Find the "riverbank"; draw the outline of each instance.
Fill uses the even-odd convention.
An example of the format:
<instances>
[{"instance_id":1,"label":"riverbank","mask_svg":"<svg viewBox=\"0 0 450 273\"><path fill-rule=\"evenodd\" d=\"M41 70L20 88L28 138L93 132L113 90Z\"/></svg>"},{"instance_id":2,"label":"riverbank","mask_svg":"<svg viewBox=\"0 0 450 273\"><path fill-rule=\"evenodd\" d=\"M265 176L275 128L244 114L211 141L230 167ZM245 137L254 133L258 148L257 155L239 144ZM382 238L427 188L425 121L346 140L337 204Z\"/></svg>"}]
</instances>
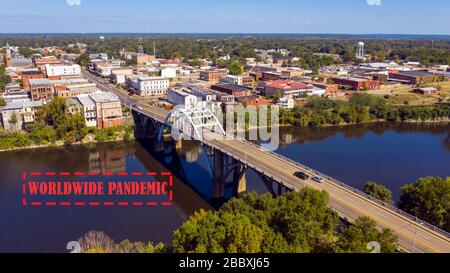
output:
<instances>
[{"instance_id":1,"label":"riverbank","mask_svg":"<svg viewBox=\"0 0 450 273\"><path fill-rule=\"evenodd\" d=\"M280 117L280 123L303 127L312 127L335 126L361 124L369 122L379 122L383 121L396 122L450 122L450 104L437 104L430 106L396 106L388 105L385 100L368 95L360 94L354 94L348 102L330 100L318 97L311 97L304 107L296 107L291 110L281 110Z\"/></svg>"},{"instance_id":2,"label":"riverbank","mask_svg":"<svg viewBox=\"0 0 450 273\"><path fill-rule=\"evenodd\" d=\"M0 135L0 153L5 152L12 151L36 149L69 146L75 146L93 144L116 142L134 140L135 138L133 132L135 126L131 125L130 126L120 127L116 127L104 129L91 128L82 141L78 141L68 142L64 140L59 140L41 143L42 139L37 140L31 133L23 132L2 132ZM8 148L4 147L11 146Z\"/></svg>"}]
</instances>

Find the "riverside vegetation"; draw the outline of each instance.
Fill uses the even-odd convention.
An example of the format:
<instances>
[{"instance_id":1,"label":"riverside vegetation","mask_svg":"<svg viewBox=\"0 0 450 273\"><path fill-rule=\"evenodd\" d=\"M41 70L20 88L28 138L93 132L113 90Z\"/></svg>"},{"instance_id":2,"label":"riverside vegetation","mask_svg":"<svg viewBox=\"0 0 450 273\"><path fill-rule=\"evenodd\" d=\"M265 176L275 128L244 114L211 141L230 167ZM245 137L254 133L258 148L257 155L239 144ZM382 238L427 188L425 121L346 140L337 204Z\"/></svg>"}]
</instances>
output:
<instances>
[{"instance_id":1,"label":"riverside vegetation","mask_svg":"<svg viewBox=\"0 0 450 273\"><path fill-rule=\"evenodd\" d=\"M85 121L82 114L75 114L71 115L66 112L66 104L64 98L56 97L48 104L43 106L36 114L36 122L26 126L25 131L0 131L0 150L6 150L31 147L36 147L56 145L68 145L87 142L103 142L121 140L128 140L133 138L134 126L124 126L102 129L86 127ZM13 126L17 121L17 115L12 115L10 122Z\"/></svg>"},{"instance_id":2,"label":"riverside vegetation","mask_svg":"<svg viewBox=\"0 0 450 273\"><path fill-rule=\"evenodd\" d=\"M380 243L382 252L388 253L397 252L398 238L390 229L377 230L375 222L367 217L358 218L353 224L341 223L337 214L328 205L328 193L306 188L298 192L290 192L274 199L270 194L259 195L255 193L249 193L239 198L233 198L216 211L199 210L174 231L171 245L124 241L117 243L103 232L91 231L79 239L82 252L91 253L229 253L365 253L372 251L367 246L367 242L376 241ZM450 227L450 178L428 177L418 179L417 181L402 188L402 195L398 204L401 209L448 231ZM371 181L365 188L365 192L393 204L389 190Z\"/></svg>"},{"instance_id":3,"label":"riverside vegetation","mask_svg":"<svg viewBox=\"0 0 450 273\"><path fill-rule=\"evenodd\" d=\"M291 192L274 199L270 194L260 195L253 193L246 194L242 197L232 199L226 203L218 211L207 211L201 210L193 215L179 228L175 230L171 247L160 244L124 241L117 244L108 236L101 232L89 232L79 240L83 252L94 253L109 253L113 252L126 253L136 252L151 253L171 252L176 253L305 253L320 252L324 253L351 252L370 252L367 246L368 242L375 241L380 242L382 252L395 252L397 248L397 238L391 230L386 229L379 231L374 221L368 218L359 218L352 224L342 224L336 212L328 207L328 193L309 189L304 189L299 192Z\"/></svg>"},{"instance_id":4,"label":"riverside vegetation","mask_svg":"<svg viewBox=\"0 0 450 273\"><path fill-rule=\"evenodd\" d=\"M358 124L375 121L412 121L423 122L446 121L450 120L450 104L438 104L427 106L394 106L388 105L385 99L366 94L356 93L350 97L349 101L332 100L316 96L309 98L304 107L296 107L291 110L280 110L280 123L284 125L305 126L313 127L328 126L333 126L351 124Z\"/></svg>"}]
</instances>

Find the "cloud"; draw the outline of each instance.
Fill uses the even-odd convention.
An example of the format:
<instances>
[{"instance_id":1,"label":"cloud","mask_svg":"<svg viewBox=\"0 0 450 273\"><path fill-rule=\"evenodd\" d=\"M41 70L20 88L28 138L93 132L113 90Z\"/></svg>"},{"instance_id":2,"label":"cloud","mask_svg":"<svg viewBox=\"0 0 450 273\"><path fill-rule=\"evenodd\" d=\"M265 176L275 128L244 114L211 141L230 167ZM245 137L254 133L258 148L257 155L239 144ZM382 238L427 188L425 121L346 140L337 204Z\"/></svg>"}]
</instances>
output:
<instances>
[{"instance_id":1,"label":"cloud","mask_svg":"<svg viewBox=\"0 0 450 273\"><path fill-rule=\"evenodd\" d=\"M66 0L67 5L72 6L80 6L81 4L81 0Z\"/></svg>"},{"instance_id":2,"label":"cloud","mask_svg":"<svg viewBox=\"0 0 450 273\"><path fill-rule=\"evenodd\" d=\"M366 0L368 5L371 6L381 6L382 4L382 0Z\"/></svg>"}]
</instances>

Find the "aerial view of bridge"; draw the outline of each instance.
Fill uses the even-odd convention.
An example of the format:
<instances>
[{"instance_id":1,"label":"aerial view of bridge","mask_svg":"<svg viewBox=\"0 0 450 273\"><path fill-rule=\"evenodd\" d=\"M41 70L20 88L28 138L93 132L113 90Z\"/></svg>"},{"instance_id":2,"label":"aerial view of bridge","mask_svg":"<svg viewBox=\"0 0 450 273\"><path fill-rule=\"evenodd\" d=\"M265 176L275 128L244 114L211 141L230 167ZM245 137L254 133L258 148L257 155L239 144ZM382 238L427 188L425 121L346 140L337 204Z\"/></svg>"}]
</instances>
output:
<instances>
[{"instance_id":1,"label":"aerial view of bridge","mask_svg":"<svg viewBox=\"0 0 450 273\"><path fill-rule=\"evenodd\" d=\"M329 206L337 212L342 219L351 222L362 216L367 216L376 221L379 228L390 228L399 238L399 247L401 251L417 253L430 252L450 253L450 234L443 231L394 207L373 198L329 176L263 148L251 142L231 136L224 137L225 133L213 113L204 109L195 109L187 111L177 110L171 112L167 110L155 107L128 96L125 92L101 81L89 73L84 73L85 77L97 84L100 89L112 92L119 96L123 103L131 108L136 124L136 130L154 138L155 149L164 149L165 139L162 135L163 129L175 127L183 133L189 134L204 147L205 153L209 158L214 195L219 196L223 195L225 181L230 178L235 186L235 193L241 193L246 191L245 171L251 169L258 173L269 188L273 190L273 194L280 194L287 191L297 191L305 187L327 192L329 196ZM295 176L295 172L302 172L311 177L319 176L323 178L322 184L310 179L302 180ZM173 145L177 145L177 140L170 140Z\"/></svg>"}]
</instances>

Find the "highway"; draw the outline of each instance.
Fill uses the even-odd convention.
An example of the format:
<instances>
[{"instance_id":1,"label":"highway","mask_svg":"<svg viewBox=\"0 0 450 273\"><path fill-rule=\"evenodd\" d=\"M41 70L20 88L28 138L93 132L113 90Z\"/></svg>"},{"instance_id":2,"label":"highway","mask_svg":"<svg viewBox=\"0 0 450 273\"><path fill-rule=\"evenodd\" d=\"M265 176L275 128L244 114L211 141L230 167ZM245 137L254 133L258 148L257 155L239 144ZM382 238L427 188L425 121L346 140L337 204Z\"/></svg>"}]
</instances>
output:
<instances>
[{"instance_id":1,"label":"highway","mask_svg":"<svg viewBox=\"0 0 450 273\"><path fill-rule=\"evenodd\" d=\"M263 150L258 146L247 141L234 138L224 138L216 133L205 133L203 141L206 145L219 150L243 163L249 167L271 178L275 181L282 184L289 189L298 191L302 188L307 187L319 190L325 190L329 195L329 204L342 218L352 221L361 216L367 216L376 221L379 228L388 228L394 231L399 238L399 246L402 251L421 253L450 253L450 238L441 233L435 231L430 228L399 213L393 209L385 206L333 181L326 176L324 183L318 183L310 179L306 181L301 180L293 174L299 171L307 173L312 177L316 175L315 171L295 163L275 154ZM91 81L97 83L101 90L113 92L119 96L123 102L129 105L138 105L139 111L154 118L162 123L169 112L162 109L148 106L129 96L125 92L110 85L99 82L98 79L88 73L84 73L85 77Z\"/></svg>"}]
</instances>

